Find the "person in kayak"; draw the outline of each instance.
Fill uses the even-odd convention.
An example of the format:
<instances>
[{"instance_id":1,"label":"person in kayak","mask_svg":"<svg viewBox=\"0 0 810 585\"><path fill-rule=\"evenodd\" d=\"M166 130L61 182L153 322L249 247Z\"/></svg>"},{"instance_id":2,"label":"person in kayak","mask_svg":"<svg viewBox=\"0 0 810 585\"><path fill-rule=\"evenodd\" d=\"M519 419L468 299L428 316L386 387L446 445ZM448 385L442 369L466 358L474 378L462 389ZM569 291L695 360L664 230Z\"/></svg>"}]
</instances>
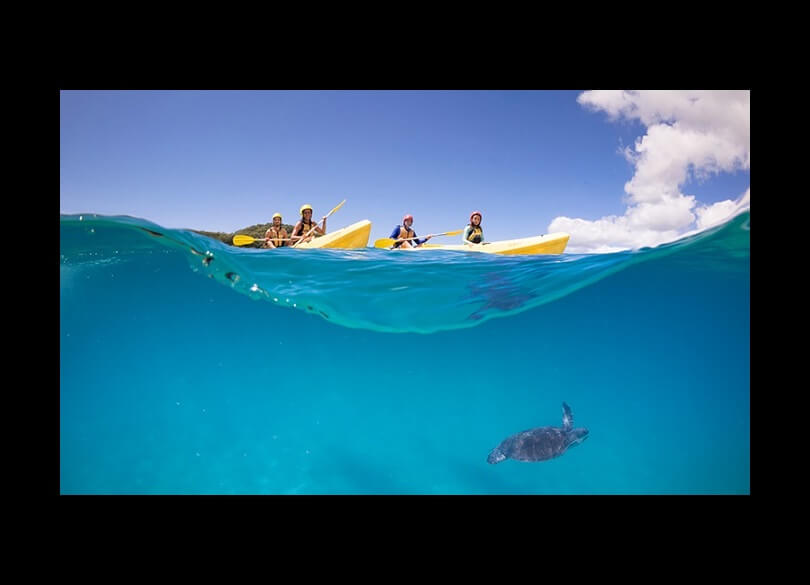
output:
<instances>
[{"instance_id":1,"label":"person in kayak","mask_svg":"<svg viewBox=\"0 0 810 585\"><path fill-rule=\"evenodd\" d=\"M305 204L300 208L301 218L296 224L293 229L292 235L290 236L292 245L302 242L309 241L317 235L325 235L326 231L326 215L322 219L322 228L312 221L313 210L311 205ZM309 237L305 237L314 227L314 231Z\"/></svg>"},{"instance_id":2,"label":"person in kayak","mask_svg":"<svg viewBox=\"0 0 810 585\"><path fill-rule=\"evenodd\" d=\"M484 239L481 224L482 217L481 212L476 210L470 216L470 222L466 227L463 233L463 243L468 244L473 243L478 244L482 243Z\"/></svg>"},{"instance_id":3,"label":"person in kayak","mask_svg":"<svg viewBox=\"0 0 810 585\"><path fill-rule=\"evenodd\" d=\"M286 230L282 224L282 217L280 213L275 213L272 217L272 224L265 234L265 248L274 248L286 246L288 243L286 239L288 235Z\"/></svg>"},{"instance_id":4,"label":"person in kayak","mask_svg":"<svg viewBox=\"0 0 810 585\"><path fill-rule=\"evenodd\" d=\"M393 244L393 248L401 247L406 248L417 247L428 241L432 236L429 235L424 238L404 241L402 240L409 238L416 238L416 233L412 228L413 220L413 216L408 214L403 217L402 224L395 227L390 236L391 239L400 240Z\"/></svg>"}]
</instances>

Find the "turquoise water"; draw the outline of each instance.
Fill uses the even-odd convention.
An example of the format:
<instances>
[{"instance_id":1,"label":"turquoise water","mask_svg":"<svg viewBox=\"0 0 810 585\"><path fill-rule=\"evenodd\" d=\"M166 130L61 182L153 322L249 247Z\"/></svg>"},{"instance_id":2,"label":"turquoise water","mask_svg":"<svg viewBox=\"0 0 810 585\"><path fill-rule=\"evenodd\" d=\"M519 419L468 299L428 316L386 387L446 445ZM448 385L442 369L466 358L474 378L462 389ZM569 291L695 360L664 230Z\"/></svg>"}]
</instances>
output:
<instances>
[{"instance_id":1,"label":"turquoise water","mask_svg":"<svg viewBox=\"0 0 810 585\"><path fill-rule=\"evenodd\" d=\"M60 490L69 494L750 494L750 212L716 228L659 248L610 254L510 257L443 251L394 253L384 250L263 250L234 248L197 234L130 217L60 216ZM559 458L534 464L509 460L493 466L486 462L488 452L507 436L532 427L561 424L563 400L572 407L575 425L589 428L589 439Z\"/></svg>"}]
</instances>

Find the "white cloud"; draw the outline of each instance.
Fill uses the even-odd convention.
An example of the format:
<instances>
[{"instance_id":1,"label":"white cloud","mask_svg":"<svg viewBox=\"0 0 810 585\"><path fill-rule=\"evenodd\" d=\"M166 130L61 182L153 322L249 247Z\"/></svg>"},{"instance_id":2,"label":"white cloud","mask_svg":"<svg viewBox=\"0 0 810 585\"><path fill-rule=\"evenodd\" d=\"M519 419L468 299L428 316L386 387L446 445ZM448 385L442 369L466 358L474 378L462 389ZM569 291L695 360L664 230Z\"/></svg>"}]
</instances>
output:
<instances>
[{"instance_id":1,"label":"white cloud","mask_svg":"<svg viewBox=\"0 0 810 585\"><path fill-rule=\"evenodd\" d=\"M584 92L577 101L587 108L606 112L611 120L638 119L648 128L646 134L635 141L634 147L624 149L624 155L635 165L635 174L625 185L627 210L623 216L610 216L595 220L556 217L547 230L571 232L568 250L572 252L601 252L655 245L681 237L695 227L700 230L720 222L750 206L750 187L737 201L728 200L709 205L700 204L693 195L683 194L679 188L691 178L702 180L716 173L750 169L750 91L611 91L596 90Z\"/></svg>"}]
</instances>

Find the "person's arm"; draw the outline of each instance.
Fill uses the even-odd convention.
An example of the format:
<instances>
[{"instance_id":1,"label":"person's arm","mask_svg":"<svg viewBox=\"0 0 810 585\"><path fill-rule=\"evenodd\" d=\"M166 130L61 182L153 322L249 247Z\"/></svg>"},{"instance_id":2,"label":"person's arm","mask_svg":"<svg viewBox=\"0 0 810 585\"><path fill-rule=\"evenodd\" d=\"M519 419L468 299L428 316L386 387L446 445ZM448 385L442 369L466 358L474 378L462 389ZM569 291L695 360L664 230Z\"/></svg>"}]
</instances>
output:
<instances>
[{"instance_id":1,"label":"person's arm","mask_svg":"<svg viewBox=\"0 0 810 585\"><path fill-rule=\"evenodd\" d=\"M322 219L322 228L319 228L316 223L314 234L315 233L320 233L321 235L325 235L326 233L326 222L327 218L325 215Z\"/></svg>"},{"instance_id":2,"label":"person's arm","mask_svg":"<svg viewBox=\"0 0 810 585\"><path fill-rule=\"evenodd\" d=\"M429 235L424 238L412 240L413 245L416 247L416 246L420 246L429 240L432 236ZM417 234L414 230L414 237L416 238Z\"/></svg>"}]
</instances>

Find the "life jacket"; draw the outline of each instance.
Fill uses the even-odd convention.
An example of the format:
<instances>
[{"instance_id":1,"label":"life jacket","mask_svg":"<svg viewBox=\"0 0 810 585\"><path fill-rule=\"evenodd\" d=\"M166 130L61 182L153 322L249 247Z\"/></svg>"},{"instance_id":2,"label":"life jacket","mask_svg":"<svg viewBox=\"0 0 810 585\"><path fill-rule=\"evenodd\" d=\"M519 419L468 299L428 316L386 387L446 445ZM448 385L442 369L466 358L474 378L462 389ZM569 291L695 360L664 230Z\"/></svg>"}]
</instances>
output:
<instances>
[{"instance_id":1,"label":"life jacket","mask_svg":"<svg viewBox=\"0 0 810 585\"><path fill-rule=\"evenodd\" d=\"M306 235L316 224L311 221L307 224L302 218L301 222L301 227L299 231L294 233L295 236L302 235ZM314 233L311 235L315 235Z\"/></svg>"},{"instance_id":2,"label":"life jacket","mask_svg":"<svg viewBox=\"0 0 810 585\"><path fill-rule=\"evenodd\" d=\"M399 226L400 229L398 239L405 239L410 238L415 236L415 231L407 229L403 224ZM401 246L403 242L397 242L394 246L395 248ZM414 246L413 241L408 242Z\"/></svg>"},{"instance_id":3,"label":"life jacket","mask_svg":"<svg viewBox=\"0 0 810 585\"><path fill-rule=\"evenodd\" d=\"M267 230L275 233L275 236L271 235L270 241L277 247L287 246L290 242L283 240L277 238L282 238L281 231L286 229L282 225L277 229L273 225Z\"/></svg>"},{"instance_id":4,"label":"life jacket","mask_svg":"<svg viewBox=\"0 0 810 585\"><path fill-rule=\"evenodd\" d=\"M474 243L481 243L483 240L483 231L480 225L474 228L470 223L471 230L467 237L467 241Z\"/></svg>"}]
</instances>

